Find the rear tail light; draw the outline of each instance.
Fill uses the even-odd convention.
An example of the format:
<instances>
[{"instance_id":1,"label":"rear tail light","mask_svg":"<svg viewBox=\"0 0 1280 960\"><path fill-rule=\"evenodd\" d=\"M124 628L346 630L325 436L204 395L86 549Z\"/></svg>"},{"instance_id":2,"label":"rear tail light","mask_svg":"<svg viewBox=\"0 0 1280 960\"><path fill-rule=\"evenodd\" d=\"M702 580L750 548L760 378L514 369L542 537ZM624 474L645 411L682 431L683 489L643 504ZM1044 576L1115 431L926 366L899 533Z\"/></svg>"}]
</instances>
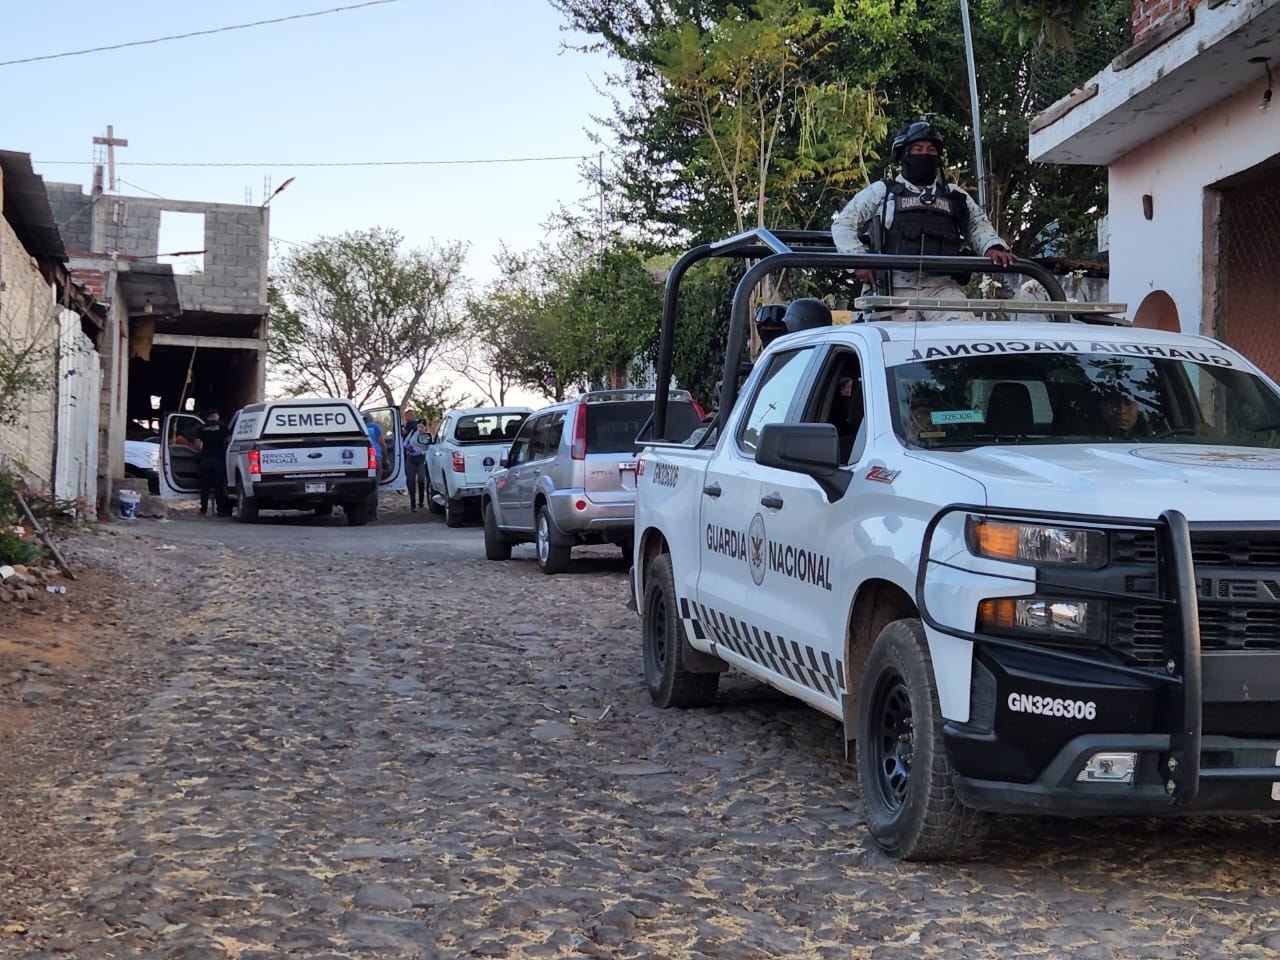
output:
<instances>
[{"instance_id":1,"label":"rear tail light","mask_svg":"<svg viewBox=\"0 0 1280 960\"><path fill-rule=\"evenodd\" d=\"M696 400L691 399L690 401L700 423L705 418L705 414L704 410Z\"/></svg>"},{"instance_id":2,"label":"rear tail light","mask_svg":"<svg viewBox=\"0 0 1280 960\"><path fill-rule=\"evenodd\" d=\"M261 476L261 461L260 452L256 450L251 450L248 455L249 461L249 471L252 476Z\"/></svg>"},{"instance_id":3,"label":"rear tail light","mask_svg":"<svg viewBox=\"0 0 1280 960\"><path fill-rule=\"evenodd\" d=\"M454 472L465 473L465 455L455 450L452 454L452 468Z\"/></svg>"},{"instance_id":4,"label":"rear tail light","mask_svg":"<svg viewBox=\"0 0 1280 960\"><path fill-rule=\"evenodd\" d=\"M571 457L575 460L581 460L585 459L587 444L586 436L587 432L587 404L579 404L576 411L573 429L573 436L571 450Z\"/></svg>"},{"instance_id":5,"label":"rear tail light","mask_svg":"<svg viewBox=\"0 0 1280 960\"><path fill-rule=\"evenodd\" d=\"M368 452L368 469L376 471L378 467L377 456L377 451L374 446L370 446L367 448Z\"/></svg>"}]
</instances>

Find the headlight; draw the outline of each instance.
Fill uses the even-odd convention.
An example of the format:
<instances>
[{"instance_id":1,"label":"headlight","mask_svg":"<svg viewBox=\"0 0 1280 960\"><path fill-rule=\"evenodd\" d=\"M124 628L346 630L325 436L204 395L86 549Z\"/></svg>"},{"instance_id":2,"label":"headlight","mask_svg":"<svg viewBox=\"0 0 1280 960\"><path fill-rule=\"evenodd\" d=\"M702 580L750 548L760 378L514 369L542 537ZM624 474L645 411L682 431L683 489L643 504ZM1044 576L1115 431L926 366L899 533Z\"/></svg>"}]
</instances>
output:
<instances>
[{"instance_id":1,"label":"headlight","mask_svg":"<svg viewBox=\"0 0 1280 960\"><path fill-rule=\"evenodd\" d=\"M1098 642L1103 614L1104 601L1060 598L1032 597L986 599L979 604L977 620L977 632L1060 642Z\"/></svg>"},{"instance_id":2,"label":"headlight","mask_svg":"<svg viewBox=\"0 0 1280 960\"><path fill-rule=\"evenodd\" d=\"M1101 530L1021 523L971 516L968 521L968 546L978 556L1042 565L1071 565L1093 568L1102 566L1106 559L1106 534Z\"/></svg>"}]
</instances>

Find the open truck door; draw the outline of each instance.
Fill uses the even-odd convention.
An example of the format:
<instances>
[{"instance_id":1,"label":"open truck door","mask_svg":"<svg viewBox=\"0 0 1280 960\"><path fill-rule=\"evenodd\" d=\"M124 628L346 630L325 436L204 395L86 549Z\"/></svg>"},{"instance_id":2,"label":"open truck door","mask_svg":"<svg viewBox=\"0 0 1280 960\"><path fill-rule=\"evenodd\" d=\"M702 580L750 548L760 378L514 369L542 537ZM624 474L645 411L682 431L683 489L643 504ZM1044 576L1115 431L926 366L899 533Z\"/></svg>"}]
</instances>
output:
<instances>
[{"instance_id":1,"label":"open truck door","mask_svg":"<svg viewBox=\"0 0 1280 960\"><path fill-rule=\"evenodd\" d=\"M379 467L378 482L380 491L404 491L406 487L406 477L404 463L403 437L401 435L401 421L399 408L391 406L362 409L361 414L372 416L383 432L383 448L379 452Z\"/></svg>"},{"instance_id":2,"label":"open truck door","mask_svg":"<svg viewBox=\"0 0 1280 960\"><path fill-rule=\"evenodd\" d=\"M199 454L194 445L197 432L204 423L203 419L192 414L182 413L171 413L164 416L160 448L161 461L160 478L161 497L166 500L189 500L198 498L200 491Z\"/></svg>"}]
</instances>

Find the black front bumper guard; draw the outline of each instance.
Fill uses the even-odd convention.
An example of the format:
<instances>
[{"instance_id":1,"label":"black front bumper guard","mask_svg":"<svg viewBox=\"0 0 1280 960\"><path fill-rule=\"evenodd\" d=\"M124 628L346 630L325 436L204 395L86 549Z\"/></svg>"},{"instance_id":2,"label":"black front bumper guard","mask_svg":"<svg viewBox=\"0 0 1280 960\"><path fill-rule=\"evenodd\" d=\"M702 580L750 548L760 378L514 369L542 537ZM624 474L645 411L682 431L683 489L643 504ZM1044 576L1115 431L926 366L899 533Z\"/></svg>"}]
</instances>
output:
<instances>
[{"instance_id":1,"label":"black front bumper guard","mask_svg":"<svg viewBox=\"0 0 1280 960\"><path fill-rule=\"evenodd\" d=\"M923 622L936 631L974 643L978 647L999 648L1032 653L1039 657L1110 672L1171 688L1165 727L1170 747L1161 762L1168 798L1174 806L1188 806L1195 802L1202 781L1277 781L1277 767L1201 769L1202 711L1204 681L1197 592L1189 524L1182 512L1165 510L1157 520L1120 518L997 508L967 504L952 504L939 511L926 526L916 584L916 602ZM928 610L924 587L930 565L959 567L929 559L934 534L942 519L957 511L982 516L1105 529L1137 529L1154 531L1157 544L1157 596L1121 594L1072 585L1070 589L1077 594L1145 601L1161 606L1165 657L1164 670L1120 664L1035 643L974 633L942 624ZM985 571L984 575L1051 588L1056 585L1044 579L1030 579Z\"/></svg>"}]
</instances>

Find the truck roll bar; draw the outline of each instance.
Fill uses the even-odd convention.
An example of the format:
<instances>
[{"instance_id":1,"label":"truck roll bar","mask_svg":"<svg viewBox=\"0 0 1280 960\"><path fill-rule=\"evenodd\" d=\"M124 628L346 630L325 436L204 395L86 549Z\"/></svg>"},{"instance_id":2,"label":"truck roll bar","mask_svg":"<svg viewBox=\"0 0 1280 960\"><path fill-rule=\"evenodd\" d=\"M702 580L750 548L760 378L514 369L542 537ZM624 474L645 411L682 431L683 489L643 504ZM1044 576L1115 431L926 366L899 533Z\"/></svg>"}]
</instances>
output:
<instances>
[{"instance_id":1,"label":"truck roll bar","mask_svg":"<svg viewBox=\"0 0 1280 960\"><path fill-rule=\"evenodd\" d=\"M874 254L843 254L836 250L830 231L776 230L757 228L714 243L703 244L687 251L671 268L665 286L657 361L655 366L656 396L653 415L641 432L640 441L666 441L667 413L681 284L690 266L708 258L726 258L757 261L745 272L734 292L717 420L733 407L738 391L738 360L748 337L750 296L765 276L789 268L811 268L848 272L864 268L876 270L926 270L930 273L947 274L961 272L1010 273L1028 276L1041 284L1053 301L1067 303L1060 281L1044 265L1021 259L1005 268L984 257L945 257ZM1069 307L1060 311L1063 320L1075 319L1092 323L1116 323L1115 318L1101 318L1095 313L1073 314ZM1010 301L989 301L1008 312ZM1035 312L1046 312L1042 304Z\"/></svg>"}]
</instances>

